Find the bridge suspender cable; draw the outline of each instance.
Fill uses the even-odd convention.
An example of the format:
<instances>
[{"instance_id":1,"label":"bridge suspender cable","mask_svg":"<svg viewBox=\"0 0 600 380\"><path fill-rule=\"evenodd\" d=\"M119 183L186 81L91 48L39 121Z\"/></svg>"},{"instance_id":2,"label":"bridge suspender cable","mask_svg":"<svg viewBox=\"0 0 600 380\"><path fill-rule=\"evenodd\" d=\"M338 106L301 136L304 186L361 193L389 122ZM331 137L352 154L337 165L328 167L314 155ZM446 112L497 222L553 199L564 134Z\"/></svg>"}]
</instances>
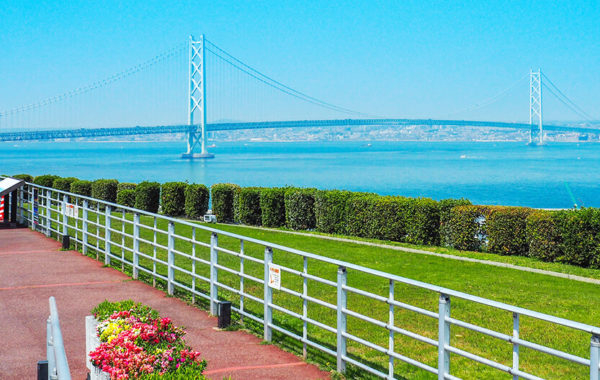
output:
<instances>
[{"instance_id":1,"label":"bridge suspender cable","mask_svg":"<svg viewBox=\"0 0 600 380\"><path fill-rule=\"evenodd\" d=\"M543 73L542 74L545 80L543 83L544 87L548 90L562 103L578 115L588 121L594 121L594 118L591 116L580 107L568 98L548 77ZM546 81L550 83L551 87L546 85ZM553 91L554 89L558 94Z\"/></svg>"},{"instance_id":2,"label":"bridge suspender cable","mask_svg":"<svg viewBox=\"0 0 600 380\"><path fill-rule=\"evenodd\" d=\"M321 100L294 89L270 77L251 67L208 40L204 39L210 46L205 49L222 60L239 70L269 86L289 95L318 106L342 113L367 116L373 116L362 112L356 111L335 105ZM211 49L212 46L215 50Z\"/></svg>"}]
</instances>

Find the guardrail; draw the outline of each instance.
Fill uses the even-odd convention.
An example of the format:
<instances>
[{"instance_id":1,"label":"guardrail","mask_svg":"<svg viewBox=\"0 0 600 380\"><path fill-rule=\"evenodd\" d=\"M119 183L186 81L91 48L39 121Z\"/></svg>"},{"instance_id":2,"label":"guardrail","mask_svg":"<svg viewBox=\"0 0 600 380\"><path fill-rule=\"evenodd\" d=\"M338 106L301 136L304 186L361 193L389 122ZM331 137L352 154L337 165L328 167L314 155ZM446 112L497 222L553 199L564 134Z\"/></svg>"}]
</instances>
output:
<instances>
[{"instance_id":1,"label":"guardrail","mask_svg":"<svg viewBox=\"0 0 600 380\"><path fill-rule=\"evenodd\" d=\"M153 285L164 284L169 295L180 290L208 301L212 315L216 314L219 299L226 295L237 300L231 309L241 317L262 324L265 341L272 341L274 330L302 344L305 358L308 349L321 351L335 358L337 371L345 373L347 363L380 377L394 379L396 361L404 362L435 375L440 379L458 379L451 374L450 357L461 357L512 375L514 379L541 379L520 368L520 349L524 348L567 360L589 368L589 379L600 380L600 328L402 277L365 267L194 223L28 183L21 195L20 217L34 228L47 233L68 236L86 254L95 254L107 264L118 263L136 279L144 275L151 278ZM555 327L563 326L589 335L589 359L578 356L520 338L520 321L522 316L546 322ZM512 346L512 363L508 365L450 344L452 326L494 338ZM451 299L485 306L497 312L502 311L512 314L512 334L506 334L459 319L451 315ZM437 325L437 339L416 333L394 323L400 312L423 316ZM400 353L396 339L399 335L435 349L436 362L425 363ZM437 311L399 301L395 291L409 287L437 295ZM388 343L374 343L375 337L349 329L349 319L354 327L361 323L383 329ZM366 349L372 355L387 357L387 366L375 363L360 353ZM360 302L368 302L372 313L362 314L352 308ZM321 320L314 319L314 308L326 312ZM351 286L350 282L360 284L356 279L367 279L368 286ZM319 338L328 334L335 345ZM348 350L349 345L359 349Z\"/></svg>"},{"instance_id":2,"label":"guardrail","mask_svg":"<svg viewBox=\"0 0 600 380\"><path fill-rule=\"evenodd\" d=\"M46 362L42 362L38 363L38 379L67 380L71 380L71 376L65 351L56 303L54 297L49 297L50 314L47 323L46 354Z\"/></svg>"}]
</instances>

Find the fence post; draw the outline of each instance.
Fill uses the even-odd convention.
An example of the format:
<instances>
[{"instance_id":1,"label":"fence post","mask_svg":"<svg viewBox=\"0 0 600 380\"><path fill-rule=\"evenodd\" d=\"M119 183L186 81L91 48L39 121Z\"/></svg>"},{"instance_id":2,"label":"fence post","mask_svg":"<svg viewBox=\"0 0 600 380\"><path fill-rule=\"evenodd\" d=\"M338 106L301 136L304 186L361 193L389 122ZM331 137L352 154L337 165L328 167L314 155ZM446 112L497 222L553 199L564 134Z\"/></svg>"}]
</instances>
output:
<instances>
[{"instance_id":1,"label":"fence post","mask_svg":"<svg viewBox=\"0 0 600 380\"><path fill-rule=\"evenodd\" d=\"M23 187L22 187L18 189L17 188L16 193L18 208L17 220L20 225L24 224L23 223L24 217L24 201L26 192L25 192Z\"/></svg>"},{"instance_id":2,"label":"fence post","mask_svg":"<svg viewBox=\"0 0 600 380\"><path fill-rule=\"evenodd\" d=\"M346 368L346 364L343 356L346 356L346 338L344 335L346 331L347 318L344 310L347 306L347 291L342 287L345 287L347 283L347 268L339 265L337 277L337 371L340 373L344 373Z\"/></svg>"},{"instance_id":3,"label":"fence post","mask_svg":"<svg viewBox=\"0 0 600 380\"><path fill-rule=\"evenodd\" d=\"M139 265L139 237L140 231L139 227L140 221L140 216L138 213L134 213L133 220L133 262L132 275L133 279L138 279L139 271L138 269Z\"/></svg>"},{"instance_id":4,"label":"fence post","mask_svg":"<svg viewBox=\"0 0 600 380\"><path fill-rule=\"evenodd\" d=\"M68 223L69 219L67 215L67 209L68 197L65 193L63 196L62 209L62 235L65 236L68 234Z\"/></svg>"},{"instance_id":5,"label":"fence post","mask_svg":"<svg viewBox=\"0 0 600 380\"><path fill-rule=\"evenodd\" d=\"M106 204L105 213L105 265L110 265L111 260L110 256L111 250L111 230L110 232L111 224L111 206ZM100 205L98 203L98 210L100 209Z\"/></svg>"},{"instance_id":6,"label":"fence post","mask_svg":"<svg viewBox=\"0 0 600 380\"><path fill-rule=\"evenodd\" d=\"M599 368L600 362L600 335L592 335L591 339L590 352L590 380L600 380L600 372Z\"/></svg>"},{"instance_id":7,"label":"fence post","mask_svg":"<svg viewBox=\"0 0 600 380\"><path fill-rule=\"evenodd\" d=\"M34 211L35 204L34 199L34 195L36 194L36 190L34 190L33 186L28 186L29 192L30 192L29 196L30 202L30 213L28 214L30 217L31 226L32 230L36 230L36 227L34 221L34 216L35 218Z\"/></svg>"},{"instance_id":8,"label":"fence post","mask_svg":"<svg viewBox=\"0 0 600 380\"><path fill-rule=\"evenodd\" d=\"M44 199L45 209L44 217L45 221L45 230L46 236L51 236L51 201L50 199L51 195L48 190L44 190L44 195L45 195Z\"/></svg>"},{"instance_id":9,"label":"fence post","mask_svg":"<svg viewBox=\"0 0 600 380\"><path fill-rule=\"evenodd\" d=\"M264 254L264 340L270 342L272 339L272 309L270 305L272 304L272 289L269 285L269 274L270 270L269 268L273 261L273 252L271 247L265 247Z\"/></svg>"},{"instance_id":10,"label":"fence post","mask_svg":"<svg viewBox=\"0 0 600 380\"><path fill-rule=\"evenodd\" d=\"M519 344L514 342L513 343L513 370L518 372L519 368ZM513 313L513 338L519 339L519 313ZM513 374L513 380L518 380L519 376Z\"/></svg>"},{"instance_id":11,"label":"fence post","mask_svg":"<svg viewBox=\"0 0 600 380\"><path fill-rule=\"evenodd\" d=\"M213 316L218 314L218 287L216 283L218 282L218 268L214 265L218 264L218 252L216 247L218 246L218 236L214 231L211 235L210 248L210 312Z\"/></svg>"},{"instance_id":12,"label":"fence post","mask_svg":"<svg viewBox=\"0 0 600 380\"><path fill-rule=\"evenodd\" d=\"M82 254L86 255L87 253L88 237L88 221L87 223L88 215L88 201L84 198L82 205L83 208L82 213Z\"/></svg>"},{"instance_id":13,"label":"fence post","mask_svg":"<svg viewBox=\"0 0 600 380\"><path fill-rule=\"evenodd\" d=\"M174 283L173 285L174 277L174 251L173 253L174 245L174 223L169 220L168 229L168 258L167 263L168 261L168 294L173 296L174 292Z\"/></svg>"},{"instance_id":14,"label":"fence post","mask_svg":"<svg viewBox=\"0 0 600 380\"><path fill-rule=\"evenodd\" d=\"M389 305L388 312L388 348L389 352L388 357L388 379L394 379L394 358L391 354L395 348L395 335L392 329L395 323L394 304L393 306L392 302L395 298L394 294L395 290L395 284L394 280L390 279L389 281L388 300Z\"/></svg>"},{"instance_id":15,"label":"fence post","mask_svg":"<svg viewBox=\"0 0 600 380\"><path fill-rule=\"evenodd\" d=\"M450 324L445 319L450 316L450 297L445 294L440 294L439 303L438 339L438 380L444 380L446 375L450 375L450 357L449 353L445 348L445 346L450 344Z\"/></svg>"}]
</instances>

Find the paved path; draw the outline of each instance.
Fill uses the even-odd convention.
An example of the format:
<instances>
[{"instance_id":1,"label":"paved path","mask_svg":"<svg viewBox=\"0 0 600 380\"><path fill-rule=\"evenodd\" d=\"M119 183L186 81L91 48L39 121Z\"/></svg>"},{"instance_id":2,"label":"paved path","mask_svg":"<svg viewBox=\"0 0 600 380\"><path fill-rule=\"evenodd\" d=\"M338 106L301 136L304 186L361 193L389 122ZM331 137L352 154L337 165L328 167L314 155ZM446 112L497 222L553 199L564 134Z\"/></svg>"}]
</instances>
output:
<instances>
[{"instance_id":1,"label":"paved path","mask_svg":"<svg viewBox=\"0 0 600 380\"><path fill-rule=\"evenodd\" d=\"M259 338L241 331L216 331L217 320L206 313L141 282L131 280L127 275L110 268L104 268L101 263L74 251L60 251L59 243L31 230L19 229L15 230L0 230L0 379L34 379L37 360L45 359L46 320L49 313L48 298L53 295L56 299L70 368L74 379L84 379L86 374L85 359L85 327L84 318L94 306L105 299L113 301L131 298L155 308L163 315L171 317L175 324L187 327L187 342L208 361L207 377L217 379L230 376L234 379L329 379L329 374L272 345L262 345Z\"/></svg>"}]
</instances>

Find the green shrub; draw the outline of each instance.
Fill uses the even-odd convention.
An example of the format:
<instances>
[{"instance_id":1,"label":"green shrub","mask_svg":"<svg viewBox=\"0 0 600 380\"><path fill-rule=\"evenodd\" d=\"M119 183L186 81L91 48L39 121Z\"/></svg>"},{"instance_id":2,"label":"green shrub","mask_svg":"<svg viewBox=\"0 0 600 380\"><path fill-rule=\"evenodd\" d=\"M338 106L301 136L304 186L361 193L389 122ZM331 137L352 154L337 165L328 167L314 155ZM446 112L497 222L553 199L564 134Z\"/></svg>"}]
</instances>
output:
<instances>
[{"instance_id":1,"label":"green shrub","mask_svg":"<svg viewBox=\"0 0 600 380\"><path fill-rule=\"evenodd\" d=\"M435 245L439 244L440 211L437 202L429 198L409 198L406 209L405 222L406 220L406 242L414 244Z\"/></svg>"},{"instance_id":2,"label":"green shrub","mask_svg":"<svg viewBox=\"0 0 600 380\"><path fill-rule=\"evenodd\" d=\"M556 212L539 210L533 212L527 217L526 224L526 233L529 249L529 256L545 261L551 262L555 261L562 256L561 245L562 241L560 233L560 229L557 223Z\"/></svg>"},{"instance_id":3,"label":"green shrub","mask_svg":"<svg viewBox=\"0 0 600 380\"><path fill-rule=\"evenodd\" d=\"M115 179L99 179L92 182L92 197L109 202L114 203L116 202L117 190L118 181Z\"/></svg>"},{"instance_id":4,"label":"green shrub","mask_svg":"<svg viewBox=\"0 0 600 380\"><path fill-rule=\"evenodd\" d=\"M59 176L45 174L47 175L41 175L34 178L33 183L44 187L48 187L51 188L55 179L60 178Z\"/></svg>"},{"instance_id":5,"label":"green shrub","mask_svg":"<svg viewBox=\"0 0 600 380\"><path fill-rule=\"evenodd\" d=\"M148 374L141 374L138 380L204 380L207 378L202 374L206 366L206 362L204 361L197 366L182 366L173 372L165 372L164 374L160 374L158 371Z\"/></svg>"},{"instance_id":6,"label":"green shrub","mask_svg":"<svg viewBox=\"0 0 600 380\"><path fill-rule=\"evenodd\" d=\"M285 188L262 188L260 194L261 222L262 226L267 227L280 227L285 225Z\"/></svg>"},{"instance_id":7,"label":"green shrub","mask_svg":"<svg viewBox=\"0 0 600 380\"><path fill-rule=\"evenodd\" d=\"M239 185L222 183L220 184L215 184L211 186L212 210L213 214L216 215L218 221L220 222L229 223L234 222L235 215L234 204L235 193L240 189Z\"/></svg>"},{"instance_id":8,"label":"green shrub","mask_svg":"<svg viewBox=\"0 0 600 380\"><path fill-rule=\"evenodd\" d=\"M161 198L162 213L169 216L177 216L184 215L185 211L185 191L188 185L183 182L167 182L162 185Z\"/></svg>"},{"instance_id":9,"label":"green shrub","mask_svg":"<svg viewBox=\"0 0 600 380\"><path fill-rule=\"evenodd\" d=\"M370 219L368 237L383 240L388 240L401 242L406 240L407 236L407 217L409 205L413 200L408 198L391 196L373 196L370 209L371 214Z\"/></svg>"},{"instance_id":10,"label":"green shrub","mask_svg":"<svg viewBox=\"0 0 600 380\"><path fill-rule=\"evenodd\" d=\"M255 187L245 187L240 189L237 198L237 213L239 222L248 225L261 225L262 219L260 204L260 198L261 188Z\"/></svg>"},{"instance_id":11,"label":"green shrub","mask_svg":"<svg viewBox=\"0 0 600 380\"><path fill-rule=\"evenodd\" d=\"M600 209L588 208L579 210L561 211L556 214L556 219L560 229L562 243L561 248L563 256L558 258L559 261L584 267L600 268Z\"/></svg>"},{"instance_id":12,"label":"green shrub","mask_svg":"<svg viewBox=\"0 0 600 380\"><path fill-rule=\"evenodd\" d=\"M160 201L160 184L157 182L151 182L145 181L140 183L136 186L135 193L135 208L149 212L156 213L158 212Z\"/></svg>"},{"instance_id":13,"label":"green shrub","mask_svg":"<svg viewBox=\"0 0 600 380\"><path fill-rule=\"evenodd\" d=\"M459 199L444 199L439 201L438 204L440 216L440 236L439 241L442 246L451 246L450 238L449 233L449 222L452 208L454 207L466 205L471 205L471 202L466 199L463 198Z\"/></svg>"},{"instance_id":14,"label":"green shrub","mask_svg":"<svg viewBox=\"0 0 600 380\"><path fill-rule=\"evenodd\" d=\"M185 215L190 218L196 219L201 218L207 213L209 202L210 195L209 190L205 185L199 184L191 184L186 187L185 193Z\"/></svg>"},{"instance_id":15,"label":"green shrub","mask_svg":"<svg viewBox=\"0 0 600 380\"><path fill-rule=\"evenodd\" d=\"M346 201L346 232L348 235L369 238L373 232L373 228L371 228L373 208L378 196L373 194L355 193Z\"/></svg>"},{"instance_id":16,"label":"green shrub","mask_svg":"<svg viewBox=\"0 0 600 380\"><path fill-rule=\"evenodd\" d=\"M526 234L527 218L533 211L532 209L523 207L490 207L491 211L486 219L486 228L488 243L488 251L504 255L514 255L525 256L528 252L529 246Z\"/></svg>"},{"instance_id":17,"label":"green shrub","mask_svg":"<svg viewBox=\"0 0 600 380\"><path fill-rule=\"evenodd\" d=\"M27 174L16 174L18 175L13 175L12 178L24 180L25 182L29 183L33 182L33 178L31 175ZM23 187L23 191L26 193L30 192L29 191L29 189L28 185L24 185Z\"/></svg>"},{"instance_id":18,"label":"green shrub","mask_svg":"<svg viewBox=\"0 0 600 380\"><path fill-rule=\"evenodd\" d=\"M352 193L348 191L330 190L322 190L320 191L316 191L315 196L314 209L316 224L316 230L321 232L328 233L345 234L347 229L346 226L346 210L347 206L346 204Z\"/></svg>"},{"instance_id":19,"label":"green shrub","mask_svg":"<svg viewBox=\"0 0 600 380\"><path fill-rule=\"evenodd\" d=\"M474 251L481 250L485 240L485 218L488 212L488 208L484 206L468 205L453 207L450 211L446 227L446 240L451 247L461 250L467 250Z\"/></svg>"},{"instance_id":20,"label":"green shrub","mask_svg":"<svg viewBox=\"0 0 600 380\"><path fill-rule=\"evenodd\" d=\"M135 204L135 190L129 189L124 189L117 192L117 199L116 203L125 206L134 208Z\"/></svg>"},{"instance_id":21,"label":"green shrub","mask_svg":"<svg viewBox=\"0 0 600 380\"><path fill-rule=\"evenodd\" d=\"M130 183L122 182L124 183L119 183L117 187L117 192L121 191L122 190L135 190L135 189L137 185L136 183Z\"/></svg>"},{"instance_id":22,"label":"green shrub","mask_svg":"<svg viewBox=\"0 0 600 380\"><path fill-rule=\"evenodd\" d=\"M73 193L89 197L91 197L92 186L92 182L91 181L83 180L76 180L71 183L70 188L70 192Z\"/></svg>"},{"instance_id":23,"label":"green shrub","mask_svg":"<svg viewBox=\"0 0 600 380\"><path fill-rule=\"evenodd\" d=\"M28 174L15 174L17 175L13 175L12 178L24 180L25 182L29 182L29 183L33 182L33 176L32 176Z\"/></svg>"},{"instance_id":24,"label":"green shrub","mask_svg":"<svg viewBox=\"0 0 600 380\"><path fill-rule=\"evenodd\" d=\"M52 187L58 190L64 191L66 192L70 192L70 188L72 183L78 180L77 178L73 177L67 177L63 178L56 178L53 182L53 183Z\"/></svg>"},{"instance_id":25,"label":"green shrub","mask_svg":"<svg viewBox=\"0 0 600 380\"><path fill-rule=\"evenodd\" d=\"M132 314L139 317L148 316L155 319L160 317L157 311L149 307L138 302L137 303L130 299L120 301L112 302L105 300L92 309L91 312L99 322L107 319L116 312L125 311L132 311Z\"/></svg>"},{"instance_id":26,"label":"green shrub","mask_svg":"<svg viewBox=\"0 0 600 380\"><path fill-rule=\"evenodd\" d=\"M287 227L295 230L306 230L315 228L316 223L314 209L315 195L315 189L293 188L288 188L285 192L284 200L285 202L286 224Z\"/></svg>"}]
</instances>

